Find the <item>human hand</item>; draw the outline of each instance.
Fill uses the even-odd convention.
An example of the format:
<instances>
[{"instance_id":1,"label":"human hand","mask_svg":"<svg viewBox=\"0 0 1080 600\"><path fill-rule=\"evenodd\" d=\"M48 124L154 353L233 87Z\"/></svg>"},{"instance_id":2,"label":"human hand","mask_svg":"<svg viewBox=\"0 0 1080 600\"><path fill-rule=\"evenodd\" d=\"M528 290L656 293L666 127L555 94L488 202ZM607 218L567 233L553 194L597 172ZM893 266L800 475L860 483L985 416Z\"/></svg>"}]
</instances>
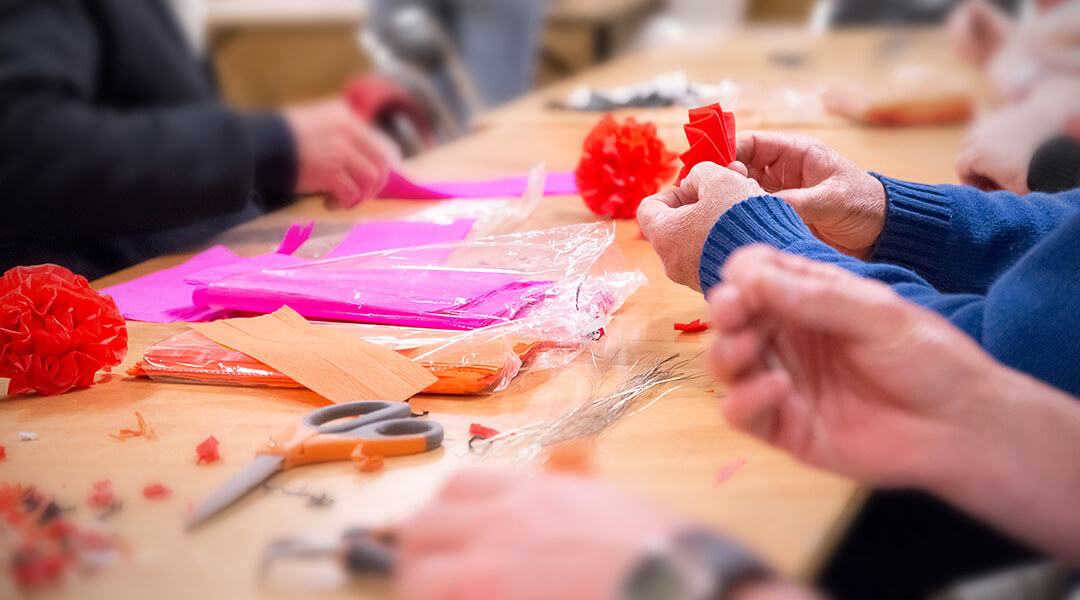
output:
<instances>
[{"instance_id":1,"label":"human hand","mask_svg":"<svg viewBox=\"0 0 1080 600\"><path fill-rule=\"evenodd\" d=\"M685 526L680 519L643 501L584 478L565 475L526 475L479 470L462 472L454 476L436 499L396 530L397 548L395 575L396 596L405 600L425 600L457 598L512 600L550 599L583 600L612 598L650 539L674 533Z\"/></svg>"},{"instance_id":2,"label":"human hand","mask_svg":"<svg viewBox=\"0 0 1080 600\"><path fill-rule=\"evenodd\" d=\"M298 162L298 177L295 191L303 194L324 193L327 208L333 209L352 208L364 199L376 195L385 186L390 168L400 163L400 155L392 142L360 120L342 101L333 101L285 109L283 115L296 141Z\"/></svg>"},{"instance_id":3,"label":"human hand","mask_svg":"<svg viewBox=\"0 0 1080 600\"><path fill-rule=\"evenodd\" d=\"M958 154L955 165L957 173L963 183L988 191L1004 189L1019 194L1029 193L1027 180L1030 163L1035 152L1044 141L1064 132L1071 117L1080 113L1080 80L1055 79L1041 83L1028 98L1021 103L1007 106L981 116L971 128Z\"/></svg>"},{"instance_id":4,"label":"human hand","mask_svg":"<svg viewBox=\"0 0 1080 600\"><path fill-rule=\"evenodd\" d=\"M945 473L955 475L970 457L963 450L981 446L967 443L985 421L983 396L1000 385L1007 370L995 362L970 339L938 315L907 302L882 283L857 277L839 268L788 255L766 246L752 246L735 252L724 266L724 282L709 293L711 323L717 332L708 360L713 375L731 385L723 409L729 423L788 451L805 462L878 486L917 486L936 489Z\"/></svg>"},{"instance_id":5,"label":"human hand","mask_svg":"<svg viewBox=\"0 0 1080 600\"><path fill-rule=\"evenodd\" d=\"M732 168L742 169L742 173L711 163L702 163L695 166L679 186L670 188L643 200L638 209L638 220L643 235L650 242L662 261L667 276L673 281L700 291L700 281L698 273L703 246L714 224L733 205L747 198L763 194L761 187L754 181L745 177L745 169L733 162Z\"/></svg>"},{"instance_id":6,"label":"human hand","mask_svg":"<svg viewBox=\"0 0 1080 600\"><path fill-rule=\"evenodd\" d=\"M946 22L946 34L955 53L961 58L979 67L985 67L1002 47L1014 32L1015 26L1007 14L984 0L969 0L952 11Z\"/></svg>"},{"instance_id":7,"label":"human hand","mask_svg":"<svg viewBox=\"0 0 1080 600\"><path fill-rule=\"evenodd\" d=\"M765 191L788 202L817 238L843 253L862 259L866 258L884 228L887 203L883 186L876 178L862 170L818 139L776 132L744 131L737 136L736 152L739 162L745 164L749 177L757 181Z\"/></svg>"}]
</instances>

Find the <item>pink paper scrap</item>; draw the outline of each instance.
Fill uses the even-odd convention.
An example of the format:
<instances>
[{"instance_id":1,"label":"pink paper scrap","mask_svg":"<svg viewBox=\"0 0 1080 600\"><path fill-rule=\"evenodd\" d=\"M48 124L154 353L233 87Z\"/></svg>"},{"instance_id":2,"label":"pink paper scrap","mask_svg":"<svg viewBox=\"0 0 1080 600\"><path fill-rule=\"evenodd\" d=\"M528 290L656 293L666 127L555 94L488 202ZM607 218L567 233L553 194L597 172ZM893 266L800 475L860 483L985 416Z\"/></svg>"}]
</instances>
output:
<instances>
[{"instance_id":1,"label":"pink paper scrap","mask_svg":"<svg viewBox=\"0 0 1080 600\"><path fill-rule=\"evenodd\" d=\"M105 294L112 296L124 317L131 320L166 323L175 322L206 322L228 317L230 312L194 305L192 295L198 285L206 285L219 278L255 270L284 267L302 263L309 260L277 252L251 257L240 257L223 246L214 246L179 265L101 290ZM447 225L423 222L390 221L361 223L352 229L341 244L331 252L346 255L465 239L472 227L473 219L462 219ZM278 251L295 252L310 235L311 226L292 225Z\"/></svg>"},{"instance_id":2,"label":"pink paper scrap","mask_svg":"<svg viewBox=\"0 0 1080 600\"><path fill-rule=\"evenodd\" d=\"M437 182L424 184L415 184L400 173L391 171L387 185L377 197L387 199L428 200L458 198L495 198L520 197L525 193L528 176L522 176L490 180ZM544 195L570 195L578 193L574 172L555 172L546 174Z\"/></svg>"},{"instance_id":3,"label":"pink paper scrap","mask_svg":"<svg viewBox=\"0 0 1080 600\"><path fill-rule=\"evenodd\" d=\"M745 459L739 459L719 469L716 479L716 483L719 484L723 483L729 479L735 472L747 462Z\"/></svg>"}]
</instances>

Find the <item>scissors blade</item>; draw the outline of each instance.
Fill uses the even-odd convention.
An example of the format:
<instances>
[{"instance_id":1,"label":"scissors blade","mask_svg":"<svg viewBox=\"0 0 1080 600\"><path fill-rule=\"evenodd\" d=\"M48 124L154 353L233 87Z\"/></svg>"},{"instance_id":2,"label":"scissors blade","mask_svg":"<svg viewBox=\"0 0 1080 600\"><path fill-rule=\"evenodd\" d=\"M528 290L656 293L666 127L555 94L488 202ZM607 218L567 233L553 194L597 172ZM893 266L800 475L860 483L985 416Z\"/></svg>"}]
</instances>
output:
<instances>
[{"instance_id":1,"label":"scissors blade","mask_svg":"<svg viewBox=\"0 0 1080 600\"><path fill-rule=\"evenodd\" d=\"M258 455L251 463L219 489L190 515L185 526L190 530L226 508L244 496L271 476L283 470L284 462L284 457L272 455Z\"/></svg>"}]
</instances>

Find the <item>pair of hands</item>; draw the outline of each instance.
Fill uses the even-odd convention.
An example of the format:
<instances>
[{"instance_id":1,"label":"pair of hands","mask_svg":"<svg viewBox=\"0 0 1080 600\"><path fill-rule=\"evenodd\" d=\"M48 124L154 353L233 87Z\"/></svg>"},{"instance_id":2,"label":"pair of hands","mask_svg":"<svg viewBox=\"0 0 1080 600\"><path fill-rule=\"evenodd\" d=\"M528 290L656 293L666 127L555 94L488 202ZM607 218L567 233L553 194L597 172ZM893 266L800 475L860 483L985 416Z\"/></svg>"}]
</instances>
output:
<instances>
[{"instance_id":1,"label":"pair of hands","mask_svg":"<svg viewBox=\"0 0 1080 600\"><path fill-rule=\"evenodd\" d=\"M643 200L637 213L643 234L659 255L669 279L700 291L698 269L703 246L716 220L735 204L749 197L770 193L788 202L818 238L840 251L858 258L866 258L884 227L886 208L885 191L879 181L817 139L775 132L750 131L739 133L736 143L737 162L725 167L709 163L698 164L681 184Z\"/></svg>"},{"instance_id":2,"label":"pair of hands","mask_svg":"<svg viewBox=\"0 0 1080 600\"><path fill-rule=\"evenodd\" d=\"M721 408L729 423L793 454L805 462L878 486L914 486L945 495L954 482L968 481L973 465L1006 462L1017 407L1000 400L1013 395L1034 403L1030 385L1018 387L1018 375L994 362L975 343L936 314L906 302L881 283L863 279L838 268L787 255L766 246L739 249L725 265L724 282L710 293L710 318L717 335L707 356L711 372L730 388ZM395 581L401 599L466 598L516 600L549 598L610 599L649 541L685 528L685 521L641 500L583 478L563 475L540 476L478 471L457 474L434 502L396 530L399 551ZM812 594L779 581L739 589L738 598L810 598ZM985 497L983 485L973 485Z\"/></svg>"},{"instance_id":3,"label":"pair of hands","mask_svg":"<svg viewBox=\"0 0 1080 600\"><path fill-rule=\"evenodd\" d=\"M298 161L298 177L295 191L300 194L323 194L328 209L348 209L379 193L386 184L390 170L400 164L401 158L398 150L392 141L365 123L341 100L285 109L283 116L295 139Z\"/></svg>"}]
</instances>

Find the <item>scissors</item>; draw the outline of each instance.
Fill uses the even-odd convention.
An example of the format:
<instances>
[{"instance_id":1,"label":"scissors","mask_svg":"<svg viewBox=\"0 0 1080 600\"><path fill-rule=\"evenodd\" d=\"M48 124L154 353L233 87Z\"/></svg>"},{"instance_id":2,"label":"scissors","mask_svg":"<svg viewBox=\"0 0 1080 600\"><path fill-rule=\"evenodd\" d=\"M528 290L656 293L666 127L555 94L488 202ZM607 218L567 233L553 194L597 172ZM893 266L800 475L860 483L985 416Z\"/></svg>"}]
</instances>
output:
<instances>
[{"instance_id":1,"label":"scissors","mask_svg":"<svg viewBox=\"0 0 1080 600\"><path fill-rule=\"evenodd\" d=\"M348 460L355 449L363 444L366 451L388 457L417 454L436 449L443 443L444 431L439 422L411 419L411 407L403 402L377 401L358 401L327 406L308 413L303 419L270 438L269 442L256 452L256 458L231 480L218 490L191 514L185 526L190 529L204 522L243 497L275 474L302 465L320 462ZM353 417L339 422L333 421Z\"/></svg>"}]
</instances>

